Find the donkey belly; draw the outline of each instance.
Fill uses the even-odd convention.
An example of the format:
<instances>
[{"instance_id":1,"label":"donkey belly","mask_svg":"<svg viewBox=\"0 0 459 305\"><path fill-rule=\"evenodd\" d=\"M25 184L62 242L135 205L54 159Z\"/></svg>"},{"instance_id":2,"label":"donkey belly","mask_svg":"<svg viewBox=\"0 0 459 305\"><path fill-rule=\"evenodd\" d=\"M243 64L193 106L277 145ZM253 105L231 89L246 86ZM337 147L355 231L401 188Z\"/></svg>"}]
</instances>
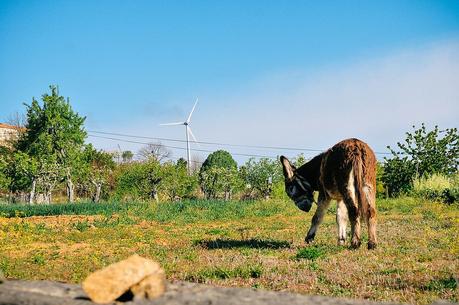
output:
<instances>
[{"instance_id":1,"label":"donkey belly","mask_svg":"<svg viewBox=\"0 0 459 305\"><path fill-rule=\"evenodd\" d=\"M339 191L335 189L333 190L328 190L326 191L329 198L337 201L341 201L343 198L343 197Z\"/></svg>"}]
</instances>

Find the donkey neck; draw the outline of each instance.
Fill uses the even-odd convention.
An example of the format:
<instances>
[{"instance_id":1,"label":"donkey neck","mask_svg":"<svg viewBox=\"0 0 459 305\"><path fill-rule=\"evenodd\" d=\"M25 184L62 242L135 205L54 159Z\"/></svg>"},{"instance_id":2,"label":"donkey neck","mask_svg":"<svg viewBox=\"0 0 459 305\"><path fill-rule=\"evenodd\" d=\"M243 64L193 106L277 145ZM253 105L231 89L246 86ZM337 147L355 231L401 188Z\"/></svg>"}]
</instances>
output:
<instances>
[{"instance_id":1,"label":"donkey neck","mask_svg":"<svg viewBox=\"0 0 459 305\"><path fill-rule=\"evenodd\" d=\"M325 152L316 156L303 165L297 169L297 173L306 179L313 188L315 190L319 190L319 183L320 171L321 163L324 157L325 153Z\"/></svg>"}]
</instances>

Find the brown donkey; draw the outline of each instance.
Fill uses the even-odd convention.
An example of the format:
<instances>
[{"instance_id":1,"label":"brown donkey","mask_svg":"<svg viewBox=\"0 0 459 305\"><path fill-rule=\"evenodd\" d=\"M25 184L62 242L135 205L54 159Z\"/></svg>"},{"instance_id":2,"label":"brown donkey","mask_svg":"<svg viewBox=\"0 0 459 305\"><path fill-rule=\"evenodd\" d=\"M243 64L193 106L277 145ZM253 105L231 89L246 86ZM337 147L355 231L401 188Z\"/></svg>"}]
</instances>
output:
<instances>
[{"instance_id":1,"label":"brown donkey","mask_svg":"<svg viewBox=\"0 0 459 305\"><path fill-rule=\"evenodd\" d=\"M338 226L338 244L345 244L347 219L351 221L351 247L356 248L360 247L361 242L360 219L366 220L368 227L368 249L374 249L377 243L376 236L376 203L375 199L376 187L376 157L371 148L365 143L357 139L347 139L338 143L328 150L315 157L297 169L283 156L279 157L284 171L286 193L294 201L298 208L306 212L310 210L314 201L313 192L318 190L319 194L316 211L312 219L312 224L305 239L307 243L312 242L325 213L332 199L337 200L337 212L336 219Z\"/></svg>"}]
</instances>

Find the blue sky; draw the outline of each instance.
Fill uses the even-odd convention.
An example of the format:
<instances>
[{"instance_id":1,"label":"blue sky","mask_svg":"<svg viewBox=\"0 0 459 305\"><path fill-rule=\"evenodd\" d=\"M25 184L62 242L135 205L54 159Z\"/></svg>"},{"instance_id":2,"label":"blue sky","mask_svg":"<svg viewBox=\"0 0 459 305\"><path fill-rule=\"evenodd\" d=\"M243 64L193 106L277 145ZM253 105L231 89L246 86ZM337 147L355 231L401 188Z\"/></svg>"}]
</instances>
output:
<instances>
[{"instance_id":1,"label":"blue sky","mask_svg":"<svg viewBox=\"0 0 459 305\"><path fill-rule=\"evenodd\" d=\"M198 140L242 144L327 148L342 138L358 136L380 151L400 140L412 124L438 124L443 127L458 127L459 117L459 8L459 1L23 1L0 1L0 121L15 111L24 111L22 103L44 94L50 84L58 84L62 95L70 97L73 107L81 114L87 116L86 126L88 130L110 131L156 137L184 138L184 128L158 127L159 123L184 119L198 96L200 100L193 119L193 130ZM119 143L123 149L138 150L138 144L89 137L100 148L115 149ZM282 152L238 149L242 153L275 155ZM180 158L184 151L174 150L173 155Z\"/></svg>"}]
</instances>

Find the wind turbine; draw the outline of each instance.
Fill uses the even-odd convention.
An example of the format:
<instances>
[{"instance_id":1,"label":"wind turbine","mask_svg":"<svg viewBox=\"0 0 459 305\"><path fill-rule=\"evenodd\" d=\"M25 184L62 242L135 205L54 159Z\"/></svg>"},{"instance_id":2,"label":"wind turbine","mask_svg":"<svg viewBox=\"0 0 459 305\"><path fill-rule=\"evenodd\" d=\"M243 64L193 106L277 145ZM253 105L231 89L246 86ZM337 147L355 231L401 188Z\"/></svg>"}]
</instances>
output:
<instances>
[{"instance_id":1,"label":"wind turbine","mask_svg":"<svg viewBox=\"0 0 459 305\"><path fill-rule=\"evenodd\" d=\"M197 141L194 135L191 130L190 125L191 121L191 117L193 113L198 102L198 98L196 98L196 100L192 109L188 117L185 122L181 122L169 123L161 124L159 125L163 126L184 125L186 128L186 133L187 153L187 163L188 173L190 173L190 168L191 160L190 149L189 136L193 137L194 142L198 142Z\"/></svg>"}]
</instances>

